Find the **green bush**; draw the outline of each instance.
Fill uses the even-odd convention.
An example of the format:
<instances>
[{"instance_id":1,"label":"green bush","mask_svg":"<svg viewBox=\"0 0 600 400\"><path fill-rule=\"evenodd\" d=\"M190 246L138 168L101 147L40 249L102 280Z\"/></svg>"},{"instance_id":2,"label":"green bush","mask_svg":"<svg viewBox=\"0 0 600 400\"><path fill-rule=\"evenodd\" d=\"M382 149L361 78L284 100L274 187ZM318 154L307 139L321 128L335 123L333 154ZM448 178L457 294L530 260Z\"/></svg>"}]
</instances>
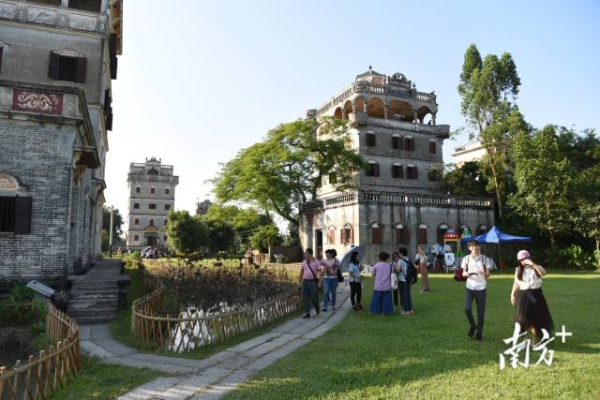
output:
<instances>
[{"instance_id":1,"label":"green bush","mask_svg":"<svg viewBox=\"0 0 600 400\"><path fill-rule=\"evenodd\" d=\"M3 325L22 326L30 326L35 332L43 331L46 312L45 303L34 299L34 291L22 285L16 285L10 292L8 299L0 303L0 320Z\"/></svg>"},{"instance_id":2,"label":"green bush","mask_svg":"<svg viewBox=\"0 0 600 400\"><path fill-rule=\"evenodd\" d=\"M596 269L598 266L596 260L598 259L595 253L599 250L591 254L585 252L579 245L572 244L569 248L562 249L557 252L564 258L564 263L567 268L575 270L589 270Z\"/></svg>"}]
</instances>

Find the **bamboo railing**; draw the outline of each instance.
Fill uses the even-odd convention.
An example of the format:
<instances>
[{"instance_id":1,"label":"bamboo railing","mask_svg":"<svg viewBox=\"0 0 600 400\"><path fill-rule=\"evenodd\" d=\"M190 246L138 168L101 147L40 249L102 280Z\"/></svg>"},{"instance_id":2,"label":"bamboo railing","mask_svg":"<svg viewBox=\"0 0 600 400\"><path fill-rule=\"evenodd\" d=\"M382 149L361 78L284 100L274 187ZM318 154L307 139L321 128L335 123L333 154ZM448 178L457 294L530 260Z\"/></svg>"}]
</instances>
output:
<instances>
[{"instance_id":1,"label":"bamboo railing","mask_svg":"<svg viewBox=\"0 0 600 400\"><path fill-rule=\"evenodd\" d=\"M207 315L201 310L192 311L175 316L169 315L157 315L156 311L160 305L164 294L164 285L159 279L145 275L144 282L155 290L144 297L133 302L132 307L132 330L136 339L145 344L159 346L175 352L183 352L195 349L208 344L214 344L258 328L296 311L301 308L301 294L297 290L267 300L263 302L234 311Z\"/></svg>"},{"instance_id":2,"label":"bamboo railing","mask_svg":"<svg viewBox=\"0 0 600 400\"><path fill-rule=\"evenodd\" d=\"M79 334L79 327L74 320L56 308L51 302L47 300L46 305L47 312L46 323L46 334L57 341L56 345L52 345L46 350L41 350L38 356L30 355L28 361L22 364L19 359L13 368L0 367L0 400L8 399L13 400L27 399L31 400L44 399L50 396L56 389L65 387L71 379L76 378L81 368Z\"/></svg>"}]
</instances>

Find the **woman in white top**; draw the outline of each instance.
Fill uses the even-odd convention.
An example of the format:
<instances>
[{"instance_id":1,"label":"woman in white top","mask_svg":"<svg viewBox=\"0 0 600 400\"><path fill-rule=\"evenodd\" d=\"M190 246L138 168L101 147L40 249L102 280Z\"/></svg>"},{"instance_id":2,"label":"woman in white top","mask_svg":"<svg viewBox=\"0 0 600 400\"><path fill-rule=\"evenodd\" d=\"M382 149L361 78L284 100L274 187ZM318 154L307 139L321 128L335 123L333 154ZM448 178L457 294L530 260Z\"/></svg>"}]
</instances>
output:
<instances>
[{"instance_id":1,"label":"woman in white top","mask_svg":"<svg viewBox=\"0 0 600 400\"><path fill-rule=\"evenodd\" d=\"M421 246L418 246L417 251L419 255L419 264L421 275L422 288L419 292L429 292L430 290L428 275L428 268L427 268L429 260L425 252Z\"/></svg>"},{"instance_id":2,"label":"woman in white top","mask_svg":"<svg viewBox=\"0 0 600 400\"><path fill-rule=\"evenodd\" d=\"M546 275L545 269L541 266L536 264L532 261L530 253L526 250L522 250L518 252L517 258L520 263L515 272L515 280L511 294L511 304L516 305L515 322L519 323L521 328L521 333L529 329L535 341L541 339L542 335L542 329L544 329L550 334L554 329L553 321L545 298L542 292L542 277Z\"/></svg>"}]
</instances>

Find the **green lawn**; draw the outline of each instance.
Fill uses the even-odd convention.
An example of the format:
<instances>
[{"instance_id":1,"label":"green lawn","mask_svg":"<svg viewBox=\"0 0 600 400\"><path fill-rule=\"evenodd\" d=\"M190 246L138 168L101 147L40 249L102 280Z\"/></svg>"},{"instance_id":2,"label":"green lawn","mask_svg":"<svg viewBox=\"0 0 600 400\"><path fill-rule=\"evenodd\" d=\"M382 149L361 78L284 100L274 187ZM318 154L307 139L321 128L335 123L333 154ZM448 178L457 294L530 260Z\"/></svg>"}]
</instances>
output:
<instances>
[{"instance_id":1,"label":"green lawn","mask_svg":"<svg viewBox=\"0 0 600 400\"><path fill-rule=\"evenodd\" d=\"M450 275L430 275L432 292L421 293L413 289L414 316L370 316L366 310L359 313L351 311L340 324L320 338L279 361L260 373L227 398L232 399L332 398L355 399L373 398L476 399L541 398L596 399L600 396L600 274L551 272L544 284L544 290L558 331L563 324L574 335L564 344L556 338L553 366L534 366L540 353L531 352L531 367L500 370L498 364L499 354L509 348L501 341L511 336L514 324L512 307L509 299L513 278L511 274L498 274L489 280L484 340L481 345L467 337L467 324L464 312L464 284L453 281ZM372 281L369 277L364 288L364 305L370 304Z\"/></svg>"},{"instance_id":2,"label":"green lawn","mask_svg":"<svg viewBox=\"0 0 600 400\"><path fill-rule=\"evenodd\" d=\"M52 400L68 400L97 399L102 400L115 398L130 391L136 387L165 374L147 369L141 369L115 365L104 364L95 358L83 357L82 373L74 380L70 381L65 388L54 393L49 399Z\"/></svg>"}]
</instances>

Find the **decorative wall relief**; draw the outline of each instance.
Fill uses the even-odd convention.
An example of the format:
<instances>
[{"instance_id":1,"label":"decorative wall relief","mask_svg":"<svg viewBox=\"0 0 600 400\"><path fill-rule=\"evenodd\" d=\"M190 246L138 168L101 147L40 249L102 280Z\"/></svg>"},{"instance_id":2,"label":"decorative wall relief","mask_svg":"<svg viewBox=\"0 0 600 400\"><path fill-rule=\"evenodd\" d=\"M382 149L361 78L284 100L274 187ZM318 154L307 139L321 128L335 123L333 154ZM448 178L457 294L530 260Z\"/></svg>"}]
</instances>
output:
<instances>
[{"instance_id":1,"label":"decorative wall relief","mask_svg":"<svg viewBox=\"0 0 600 400\"><path fill-rule=\"evenodd\" d=\"M13 96L12 109L15 110L31 112L37 112L45 114L58 115L62 114L63 102L63 95L61 94L46 93L15 89L13 92Z\"/></svg>"},{"instance_id":2,"label":"decorative wall relief","mask_svg":"<svg viewBox=\"0 0 600 400\"><path fill-rule=\"evenodd\" d=\"M0 173L0 190L7 190L16 191L17 187L15 179L9 175L3 174Z\"/></svg>"},{"instance_id":3,"label":"decorative wall relief","mask_svg":"<svg viewBox=\"0 0 600 400\"><path fill-rule=\"evenodd\" d=\"M17 8L16 6L12 4L0 3L0 18L7 19L11 19L11 20L15 19L17 12Z\"/></svg>"},{"instance_id":4,"label":"decorative wall relief","mask_svg":"<svg viewBox=\"0 0 600 400\"><path fill-rule=\"evenodd\" d=\"M57 11L43 8L28 7L27 21L35 23L41 23L49 25L55 25L57 18Z\"/></svg>"}]
</instances>

